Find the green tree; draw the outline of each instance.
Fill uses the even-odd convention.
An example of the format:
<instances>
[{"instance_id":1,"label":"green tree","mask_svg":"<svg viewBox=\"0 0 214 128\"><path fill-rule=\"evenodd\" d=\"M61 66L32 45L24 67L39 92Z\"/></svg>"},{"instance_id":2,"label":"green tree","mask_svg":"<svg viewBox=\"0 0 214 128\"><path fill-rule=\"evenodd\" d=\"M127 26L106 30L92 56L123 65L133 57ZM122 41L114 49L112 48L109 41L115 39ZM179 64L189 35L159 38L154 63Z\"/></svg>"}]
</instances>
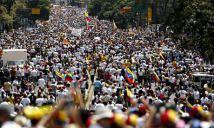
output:
<instances>
[{"instance_id":1,"label":"green tree","mask_svg":"<svg viewBox=\"0 0 214 128\"><path fill-rule=\"evenodd\" d=\"M175 40L180 42L180 47L183 48L190 49L194 50L198 52L204 57L208 60L212 62L214 61L214 36L213 38L214 32L213 26L214 16L214 8L213 4L206 0L194 0L190 1L184 0L176 0L176 4L171 12L170 12L165 21L166 26L169 26L172 31L173 29L173 33L171 35Z\"/></svg>"},{"instance_id":2,"label":"green tree","mask_svg":"<svg viewBox=\"0 0 214 128\"><path fill-rule=\"evenodd\" d=\"M90 4L89 2L88 8L90 15L94 16L98 16L99 19L106 19L112 21L114 20L119 28L126 28L131 25L134 25L137 18L136 17L136 12L134 11L135 10L124 13L121 13L121 9L124 7L129 7L134 8L135 4L136 3L132 0L93 0Z\"/></svg>"},{"instance_id":3,"label":"green tree","mask_svg":"<svg viewBox=\"0 0 214 128\"><path fill-rule=\"evenodd\" d=\"M0 22L2 22L3 24L3 22L7 24L11 24L13 21L13 19L11 15L9 15L6 7L1 5L0 8L0 13L1 11L0 18Z\"/></svg>"},{"instance_id":4,"label":"green tree","mask_svg":"<svg viewBox=\"0 0 214 128\"><path fill-rule=\"evenodd\" d=\"M23 0L3 0L1 3L0 7L0 11L1 13L0 22L5 23L7 27L8 31L9 30L13 28L13 24L18 18L19 17L16 12L17 12L18 9L22 9L26 7L25 5L25 1Z\"/></svg>"}]
</instances>

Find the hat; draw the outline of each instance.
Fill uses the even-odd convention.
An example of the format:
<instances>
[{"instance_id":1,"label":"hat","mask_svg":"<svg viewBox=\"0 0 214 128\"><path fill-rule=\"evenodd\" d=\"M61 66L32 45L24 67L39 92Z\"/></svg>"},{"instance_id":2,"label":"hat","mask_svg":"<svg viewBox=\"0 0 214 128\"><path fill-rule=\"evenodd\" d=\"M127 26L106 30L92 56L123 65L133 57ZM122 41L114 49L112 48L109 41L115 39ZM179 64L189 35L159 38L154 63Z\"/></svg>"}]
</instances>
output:
<instances>
[{"instance_id":1,"label":"hat","mask_svg":"<svg viewBox=\"0 0 214 128\"><path fill-rule=\"evenodd\" d=\"M189 116L196 117L200 116L203 112L203 107L199 105L196 105L192 107L189 113L191 115Z\"/></svg>"},{"instance_id":2,"label":"hat","mask_svg":"<svg viewBox=\"0 0 214 128\"><path fill-rule=\"evenodd\" d=\"M115 104L115 108L120 109L118 110L122 110L123 109L123 105L121 104Z\"/></svg>"},{"instance_id":3,"label":"hat","mask_svg":"<svg viewBox=\"0 0 214 128\"><path fill-rule=\"evenodd\" d=\"M14 122L10 121L11 122L7 122L3 124L1 128L21 128L21 126Z\"/></svg>"},{"instance_id":4,"label":"hat","mask_svg":"<svg viewBox=\"0 0 214 128\"><path fill-rule=\"evenodd\" d=\"M212 127L212 123L207 121L203 121L200 123L200 127L205 128L211 128Z\"/></svg>"},{"instance_id":5,"label":"hat","mask_svg":"<svg viewBox=\"0 0 214 128\"><path fill-rule=\"evenodd\" d=\"M120 113L116 113L114 116L114 122L120 126L123 127L126 125L126 119L125 115L124 115Z\"/></svg>"},{"instance_id":6,"label":"hat","mask_svg":"<svg viewBox=\"0 0 214 128\"><path fill-rule=\"evenodd\" d=\"M176 128L184 128L186 124L185 125L185 121L181 120L178 120L176 123Z\"/></svg>"},{"instance_id":7,"label":"hat","mask_svg":"<svg viewBox=\"0 0 214 128\"><path fill-rule=\"evenodd\" d=\"M0 105L0 110L2 110L6 112L8 112L11 117L15 117L17 113L16 114L15 109L13 105L6 102L2 102Z\"/></svg>"},{"instance_id":8,"label":"hat","mask_svg":"<svg viewBox=\"0 0 214 128\"><path fill-rule=\"evenodd\" d=\"M26 107L25 107L23 111L25 116L29 119L33 119L38 120L42 118L44 116L50 113L51 113L53 108L51 106L47 106L37 107L28 106Z\"/></svg>"},{"instance_id":9,"label":"hat","mask_svg":"<svg viewBox=\"0 0 214 128\"><path fill-rule=\"evenodd\" d=\"M96 103L95 109L97 109L105 107L104 104L100 103L98 103L97 105Z\"/></svg>"},{"instance_id":10,"label":"hat","mask_svg":"<svg viewBox=\"0 0 214 128\"><path fill-rule=\"evenodd\" d=\"M126 123L129 125L136 126L138 123L138 116L136 114L133 114L129 115L129 117L127 119Z\"/></svg>"},{"instance_id":11,"label":"hat","mask_svg":"<svg viewBox=\"0 0 214 128\"><path fill-rule=\"evenodd\" d=\"M161 114L161 120L162 124L167 125L165 124L172 123L176 123L177 120L178 122L178 116L176 112L176 111L170 109L165 111Z\"/></svg>"},{"instance_id":12,"label":"hat","mask_svg":"<svg viewBox=\"0 0 214 128\"><path fill-rule=\"evenodd\" d=\"M70 125L65 126L65 128L79 128L78 125L74 124L70 124Z\"/></svg>"},{"instance_id":13,"label":"hat","mask_svg":"<svg viewBox=\"0 0 214 128\"><path fill-rule=\"evenodd\" d=\"M194 119L189 122L191 123L189 123L191 128L199 128L201 125L200 120Z\"/></svg>"},{"instance_id":14,"label":"hat","mask_svg":"<svg viewBox=\"0 0 214 128\"><path fill-rule=\"evenodd\" d=\"M182 114L181 112L181 117L189 117L189 113L185 112L183 112Z\"/></svg>"},{"instance_id":15,"label":"hat","mask_svg":"<svg viewBox=\"0 0 214 128\"><path fill-rule=\"evenodd\" d=\"M22 116L18 116L15 118L15 122L20 125L23 126L27 126L29 123L29 121L26 117Z\"/></svg>"},{"instance_id":16,"label":"hat","mask_svg":"<svg viewBox=\"0 0 214 128\"><path fill-rule=\"evenodd\" d=\"M113 116L113 114L108 108L104 107L98 107L100 108L96 109L95 114L93 117L93 119L97 121L98 120L106 118L112 118Z\"/></svg>"},{"instance_id":17,"label":"hat","mask_svg":"<svg viewBox=\"0 0 214 128\"><path fill-rule=\"evenodd\" d=\"M106 107L110 110L113 110L114 109L114 105L110 104L109 103Z\"/></svg>"},{"instance_id":18,"label":"hat","mask_svg":"<svg viewBox=\"0 0 214 128\"><path fill-rule=\"evenodd\" d=\"M139 111L144 115L146 114L146 109L147 111L148 107L144 105L140 105L139 107Z\"/></svg>"}]
</instances>

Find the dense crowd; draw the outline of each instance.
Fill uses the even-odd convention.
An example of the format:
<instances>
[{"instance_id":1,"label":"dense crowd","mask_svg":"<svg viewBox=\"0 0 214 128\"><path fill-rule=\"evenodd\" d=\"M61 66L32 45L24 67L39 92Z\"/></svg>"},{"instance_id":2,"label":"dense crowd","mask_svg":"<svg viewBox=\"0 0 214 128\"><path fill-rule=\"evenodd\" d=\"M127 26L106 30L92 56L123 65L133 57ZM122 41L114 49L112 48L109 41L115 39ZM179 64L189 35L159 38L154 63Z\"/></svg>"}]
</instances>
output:
<instances>
[{"instance_id":1,"label":"dense crowd","mask_svg":"<svg viewBox=\"0 0 214 128\"><path fill-rule=\"evenodd\" d=\"M1 49L27 49L28 53L28 61L22 66L10 67L2 67L0 73L0 127L5 128L37 127L60 128L88 127L91 128L121 128L128 127L139 128L143 127L148 128L209 128L214 127L213 118L214 100L213 85L213 81L207 81L198 86L192 82L192 74L195 72L205 72L213 75L213 65L205 64L205 60L195 51L191 51L183 49L179 49L173 41L168 36L169 33L159 31L157 28L151 27L139 29L134 28L126 29L117 29L114 23L103 20L98 20L96 17L88 17L85 9L74 7L67 7L53 6L51 12L50 20L45 22L37 21L35 28L21 28L12 32L4 32L0 36ZM86 18L90 18L90 26L86 28ZM76 36L73 35L77 29L81 29Z\"/></svg>"}]
</instances>

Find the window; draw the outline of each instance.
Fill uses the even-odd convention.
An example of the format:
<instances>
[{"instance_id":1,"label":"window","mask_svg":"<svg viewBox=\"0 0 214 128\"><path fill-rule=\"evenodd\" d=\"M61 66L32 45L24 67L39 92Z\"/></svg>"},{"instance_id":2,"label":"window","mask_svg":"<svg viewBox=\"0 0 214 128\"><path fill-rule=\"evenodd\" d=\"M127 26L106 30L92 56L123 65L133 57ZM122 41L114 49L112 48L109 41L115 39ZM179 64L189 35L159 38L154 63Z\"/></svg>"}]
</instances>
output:
<instances>
[{"instance_id":1,"label":"window","mask_svg":"<svg viewBox=\"0 0 214 128\"><path fill-rule=\"evenodd\" d=\"M200 82L200 77L198 76L194 76L193 80L195 81L193 82Z\"/></svg>"}]
</instances>

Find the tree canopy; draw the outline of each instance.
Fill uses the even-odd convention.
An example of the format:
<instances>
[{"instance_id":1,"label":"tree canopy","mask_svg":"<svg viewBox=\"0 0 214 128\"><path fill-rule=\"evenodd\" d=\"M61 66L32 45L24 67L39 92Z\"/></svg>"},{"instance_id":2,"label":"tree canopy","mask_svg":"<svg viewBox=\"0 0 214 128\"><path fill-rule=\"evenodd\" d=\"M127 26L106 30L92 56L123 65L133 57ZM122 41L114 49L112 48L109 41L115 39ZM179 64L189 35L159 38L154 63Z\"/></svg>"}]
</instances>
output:
<instances>
[{"instance_id":1,"label":"tree canopy","mask_svg":"<svg viewBox=\"0 0 214 128\"><path fill-rule=\"evenodd\" d=\"M17 27L21 25L21 19L24 17L34 21L38 19L41 20L47 20L49 19L50 11L50 0L42 0L36 1L38 0L32 1L25 2L27 1L25 0L4 0L0 1L0 23L4 23L6 25L6 29L9 30L15 27ZM32 8L36 8L40 9L40 14L38 15L34 15L30 12Z\"/></svg>"},{"instance_id":2,"label":"tree canopy","mask_svg":"<svg viewBox=\"0 0 214 128\"><path fill-rule=\"evenodd\" d=\"M170 27L170 29L174 32L170 35L172 35L173 39L180 42L180 47L183 48L194 50L198 52L208 60L212 62L213 62L214 58L214 36L213 38L214 32L213 26L214 20L214 7L212 3L206 0L193 0L189 1L185 0L177 0L176 3L177 3L173 8L173 10L169 13L167 18L165 20L165 25Z\"/></svg>"},{"instance_id":3,"label":"tree canopy","mask_svg":"<svg viewBox=\"0 0 214 128\"><path fill-rule=\"evenodd\" d=\"M2 0L1 2L0 9L0 13L1 11L0 16L1 14L0 18L0 22L5 23L7 25L8 29L14 28L13 27L13 22L15 22L15 21L18 16L16 13L17 10L21 8L26 8L26 4L25 4L24 0Z\"/></svg>"},{"instance_id":4,"label":"tree canopy","mask_svg":"<svg viewBox=\"0 0 214 128\"><path fill-rule=\"evenodd\" d=\"M119 28L127 28L130 26L134 27L141 25L146 22L147 17L147 13L148 7L152 7L152 23L158 23L164 26L169 28L174 32L169 35L177 42L177 45L183 48L194 50L198 52L208 60L213 62L214 58L214 42L213 38L214 32L213 33L214 11L214 7L212 1L208 0L157 0L159 1L153 0L109 0L93 0L88 7L89 13L93 16L98 16L99 19L107 19L112 21L114 20ZM122 10L126 7L130 7L130 10Z\"/></svg>"},{"instance_id":5,"label":"tree canopy","mask_svg":"<svg viewBox=\"0 0 214 128\"><path fill-rule=\"evenodd\" d=\"M90 4L89 2L88 11L89 9L89 14L93 16L98 16L99 19L105 19L113 21L113 19L116 23L118 27L122 28L126 28L130 26L130 25L135 26L137 25L136 21L137 21L136 11L134 10L133 9L134 5L135 5L135 1L131 0L93 0ZM129 7L131 10L125 10L126 9L124 7ZM124 10L122 10L123 8L124 8Z\"/></svg>"}]
</instances>

